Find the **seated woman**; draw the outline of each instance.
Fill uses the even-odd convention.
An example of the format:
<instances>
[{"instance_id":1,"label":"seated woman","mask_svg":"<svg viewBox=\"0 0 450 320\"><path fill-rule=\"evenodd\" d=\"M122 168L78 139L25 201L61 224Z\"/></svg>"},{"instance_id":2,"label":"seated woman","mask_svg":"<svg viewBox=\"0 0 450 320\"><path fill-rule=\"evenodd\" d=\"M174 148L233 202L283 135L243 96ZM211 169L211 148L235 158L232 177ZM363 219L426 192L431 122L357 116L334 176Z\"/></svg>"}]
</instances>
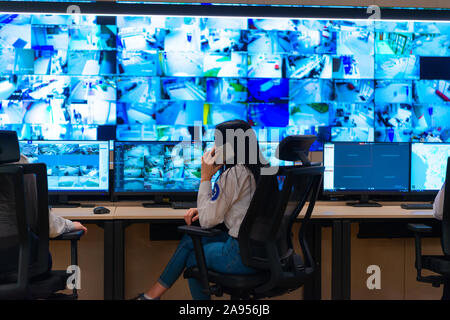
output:
<instances>
[{"instance_id":1,"label":"seated woman","mask_svg":"<svg viewBox=\"0 0 450 320\"><path fill-rule=\"evenodd\" d=\"M55 216L50 209L49 214L49 237L54 238L64 233L73 231L82 230L87 234L87 228L78 222L72 222L72 221L56 215ZM37 213L37 208L33 207L37 204L36 196L37 198L36 189L36 182L34 176L24 176L24 187L26 191L27 197L27 210L31 210L31 212ZM27 157L21 154L18 164L26 164L30 162Z\"/></svg>"},{"instance_id":2,"label":"seated woman","mask_svg":"<svg viewBox=\"0 0 450 320\"><path fill-rule=\"evenodd\" d=\"M209 228L224 223L228 230L215 237L202 239L207 267L218 272L233 274L249 274L256 271L243 264L241 257L237 238L240 226L244 218L256 188L262 166L256 134L247 122L239 120L235 120L222 123L216 126L214 147L203 155L201 165L201 183L198 191L197 202L198 207L189 209L183 218L188 225L198 220L202 227ZM146 292L139 295L134 299L141 300L159 299L175 282L185 269L196 265L193 243L190 236L184 235L171 259L155 284ZM216 150L227 143L235 146L233 158L220 165L216 164ZM190 290L193 298L201 300L210 298L202 290L201 284L196 279L189 279ZM244 146L237 146L238 139L234 137L234 141L228 141L227 130L234 130L233 133L243 132L247 135ZM221 173L213 189L211 179L221 168ZM250 152L257 152L257 161L250 161Z\"/></svg>"},{"instance_id":3,"label":"seated woman","mask_svg":"<svg viewBox=\"0 0 450 320\"><path fill-rule=\"evenodd\" d=\"M445 182L443 186L436 197L434 201L433 208L433 214L436 219L441 220L443 219L444 202L445 186L446 183Z\"/></svg>"},{"instance_id":4,"label":"seated woman","mask_svg":"<svg viewBox=\"0 0 450 320\"><path fill-rule=\"evenodd\" d=\"M439 220L443 220L444 205L445 193L445 189L446 181L436 197L434 201L433 208L433 214L435 218ZM447 280L444 284L443 294L442 299L445 300L450 300L450 282Z\"/></svg>"},{"instance_id":5,"label":"seated woman","mask_svg":"<svg viewBox=\"0 0 450 320\"><path fill-rule=\"evenodd\" d=\"M87 228L78 222L74 222L56 215L49 211L49 237L53 238L65 233L78 230L82 230L87 234ZM37 192L35 175L25 175L24 178L25 200L25 208L32 220L31 224L34 225L38 219L37 214L38 212L37 207ZM17 268L17 264L18 248L13 247L6 250L0 250L0 273L14 272ZM30 261L35 261L38 250L38 239L36 235L33 231L30 231L31 253ZM18 164L27 164L29 162L26 156L21 155ZM49 253L48 271L50 271L52 267L52 260L50 252Z\"/></svg>"}]
</instances>

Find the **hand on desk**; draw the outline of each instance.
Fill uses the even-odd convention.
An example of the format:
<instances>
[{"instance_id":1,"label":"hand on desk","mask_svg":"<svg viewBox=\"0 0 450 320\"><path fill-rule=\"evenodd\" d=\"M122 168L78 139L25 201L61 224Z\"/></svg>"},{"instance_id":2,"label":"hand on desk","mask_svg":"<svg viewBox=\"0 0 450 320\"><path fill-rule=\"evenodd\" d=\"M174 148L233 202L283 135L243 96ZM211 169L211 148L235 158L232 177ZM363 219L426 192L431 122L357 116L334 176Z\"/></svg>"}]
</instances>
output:
<instances>
[{"instance_id":1,"label":"hand on desk","mask_svg":"<svg viewBox=\"0 0 450 320\"><path fill-rule=\"evenodd\" d=\"M197 221L199 218L198 213L198 209L196 208L191 208L185 213L184 218L185 221L187 225L191 225L191 223Z\"/></svg>"},{"instance_id":2,"label":"hand on desk","mask_svg":"<svg viewBox=\"0 0 450 320\"><path fill-rule=\"evenodd\" d=\"M74 220L73 225L74 228L73 231L83 230L85 234L87 234L87 230L88 231L86 227L81 224L80 222L75 222Z\"/></svg>"}]
</instances>

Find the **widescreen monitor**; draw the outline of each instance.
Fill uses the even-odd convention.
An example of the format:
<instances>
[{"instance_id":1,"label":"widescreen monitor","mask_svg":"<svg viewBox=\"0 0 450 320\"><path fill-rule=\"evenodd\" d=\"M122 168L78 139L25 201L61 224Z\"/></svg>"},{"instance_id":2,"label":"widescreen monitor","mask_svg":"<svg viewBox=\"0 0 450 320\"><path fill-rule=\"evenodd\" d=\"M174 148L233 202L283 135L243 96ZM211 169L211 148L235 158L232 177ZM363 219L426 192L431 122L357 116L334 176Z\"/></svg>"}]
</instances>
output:
<instances>
[{"instance_id":1,"label":"widescreen monitor","mask_svg":"<svg viewBox=\"0 0 450 320\"><path fill-rule=\"evenodd\" d=\"M447 170L447 160L450 156L450 144L445 144L435 143L431 144L421 143L413 143L411 147L411 192L435 192L440 190L444 183Z\"/></svg>"},{"instance_id":2,"label":"widescreen monitor","mask_svg":"<svg viewBox=\"0 0 450 320\"><path fill-rule=\"evenodd\" d=\"M154 142L129 141L125 142L115 142L114 153L114 189L116 194L127 194L154 193L158 194L177 193L194 193L198 191L201 175L201 158L205 151L210 150L214 146L213 142L202 143L180 142ZM261 154L272 166L294 165L292 161L282 161L276 158L276 150L279 143L271 142L260 142ZM213 183L218 178L219 172L212 179Z\"/></svg>"},{"instance_id":3,"label":"widescreen monitor","mask_svg":"<svg viewBox=\"0 0 450 320\"><path fill-rule=\"evenodd\" d=\"M65 194L76 193L105 193L109 191L109 141L20 141L20 149L22 154L27 157L30 163L45 163L47 167L48 185L49 192Z\"/></svg>"},{"instance_id":4,"label":"widescreen monitor","mask_svg":"<svg viewBox=\"0 0 450 320\"><path fill-rule=\"evenodd\" d=\"M367 193L404 192L405 193L409 191L409 173L410 145L406 143L328 143L324 145L324 165L325 169L324 178L324 192L329 193L354 193L358 194Z\"/></svg>"},{"instance_id":5,"label":"widescreen monitor","mask_svg":"<svg viewBox=\"0 0 450 320\"><path fill-rule=\"evenodd\" d=\"M114 149L114 189L116 194L127 193L166 193L197 192L200 183L201 171L201 158L203 154L203 147L201 143L153 142L116 142Z\"/></svg>"},{"instance_id":6,"label":"widescreen monitor","mask_svg":"<svg viewBox=\"0 0 450 320\"><path fill-rule=\"evenodd\" d=\"M450 142L450 69L446 67L450 62L450 21L444 21L445 12L407 9L395 13L400 18L380 21L364 18L365 12L357 19L348 18L348 8L327 8L214 5L181 7L173 4L158 5L159 14L155 14L150 4L111 4L110 12L89 10L95 14L49 14L60 4L42 3L41 12L0 13L0 48L2 56L0 63L0 128L17 130L21 139L105 139L127 141L177 141L192 138L190 127L197 125L203 126L206 133L218 123L232 119L248 120L255 129L273 131L281 138L293 134L317 134L321 141L344 142ZM312 150L321 149L319 141Z\"/></svg>"}]
</instances>

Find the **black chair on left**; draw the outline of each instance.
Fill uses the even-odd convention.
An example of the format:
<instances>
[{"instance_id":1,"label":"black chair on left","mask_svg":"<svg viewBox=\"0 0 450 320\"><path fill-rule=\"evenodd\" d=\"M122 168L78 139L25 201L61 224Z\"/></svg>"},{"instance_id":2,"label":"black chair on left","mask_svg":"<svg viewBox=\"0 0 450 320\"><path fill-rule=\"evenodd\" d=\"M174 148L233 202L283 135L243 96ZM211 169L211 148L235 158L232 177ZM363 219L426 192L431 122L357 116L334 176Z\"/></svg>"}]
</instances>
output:
<instances>
[{"instance_id":1,"label":"black chair on left","mask_svg":"<svg viewBox=\"0 0 450 320\"><path fill-rule=\"evenodd\" d=\"M416 258L415 266L417 270L417 281L433 284L434 287L439 287L442 283L444 286L444 293L441 300L450 300L450 216L450 192L448 188L450 181L450 158L448 158L447 165L444 200L441 242L443 253L443 255L422 255L421 237L433 231L433 227L422 224L409 224L408 227L415 235ZM429 270L438 274L438 275L423 276L422 273L423 269Z\"/></svg>"},{"instance_id":2,"label":"black chair on left","mask_svg":"<svg viewBox=\"0 0 450 320\"><path fill-rule=\"evenodd\" d=\"M11 164L20 160L20 151L16 133L9 131L0 131L0 299L77 299L77 293L76 289L69 295L56 292L66 289L68 280L71 275L64 270L60 271L49 270L50 255L49 250L49 220L48 197L47 170L45 164ZM59 240L72 240L72 264L76 265L77 259L76 241L83 235L82 231L60 235ZM35 194L29 196L30 181L35 181Z\"/></svg>"}]
</instances>

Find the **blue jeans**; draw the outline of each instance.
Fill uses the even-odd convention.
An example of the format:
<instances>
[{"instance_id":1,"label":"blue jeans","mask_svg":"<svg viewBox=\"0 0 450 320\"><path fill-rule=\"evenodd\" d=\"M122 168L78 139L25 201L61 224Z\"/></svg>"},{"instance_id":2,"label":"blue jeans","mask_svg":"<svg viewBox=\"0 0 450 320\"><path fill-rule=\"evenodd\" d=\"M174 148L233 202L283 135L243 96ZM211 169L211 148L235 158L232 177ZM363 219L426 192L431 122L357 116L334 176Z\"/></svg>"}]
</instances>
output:
<instances>
[{"instance_id":1,"label":"blue jeans","mask_svg":"<svg viewBox=\"0 0 450 320\"><path fill-rule=\"evenodd\" d=\"M244 265L241 258L238 241L224 232L219 235L211 238L203 237L202 242L205 254L205 258L207 267L217 272L229 274L250 274L255 272L255 270ZM181 240L174 254L158 280L159 283L166 288L170 288L183 272L185 268L193 267L197 265L195 255L193 242L190 236L185 234ZM209 296L203 293L201 283L195 279L189 279L189 285L192 297L196 300L208 300Z\"/></svg>"}]
</instances>

